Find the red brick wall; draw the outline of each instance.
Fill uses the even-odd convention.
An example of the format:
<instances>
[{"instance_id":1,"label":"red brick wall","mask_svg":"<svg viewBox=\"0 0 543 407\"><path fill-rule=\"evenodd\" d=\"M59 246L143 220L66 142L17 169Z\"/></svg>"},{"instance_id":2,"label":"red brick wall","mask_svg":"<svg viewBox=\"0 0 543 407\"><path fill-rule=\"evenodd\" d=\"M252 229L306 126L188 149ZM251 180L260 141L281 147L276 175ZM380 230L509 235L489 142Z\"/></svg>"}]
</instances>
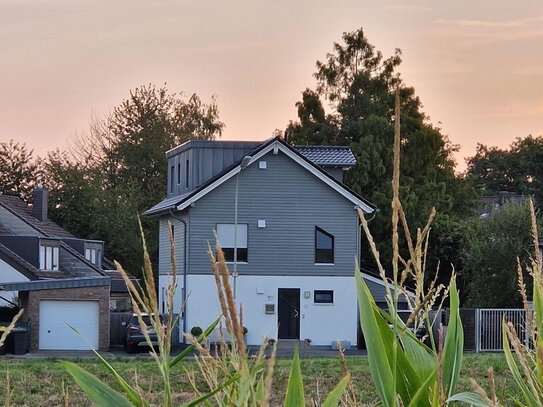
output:
<instances>
[{"instance_id":1,"label":"red brick wall","mask_svg":"<svg viewBox=\"0 0 543 407\"><path fill-rule=\"evenodd\" d=\"M31 338L30 343L31 351L37 351L39 348L39 308L40 300L51 299L76 300L99 300L99 350L107 350L109 347L109 332L110 328L109 321L109 286L99 286L97 287L73 288L50 290L39 290L20 293L21 301L21 306L25 308L24 317L31 321Z\"/></svg>"}]
</instances>

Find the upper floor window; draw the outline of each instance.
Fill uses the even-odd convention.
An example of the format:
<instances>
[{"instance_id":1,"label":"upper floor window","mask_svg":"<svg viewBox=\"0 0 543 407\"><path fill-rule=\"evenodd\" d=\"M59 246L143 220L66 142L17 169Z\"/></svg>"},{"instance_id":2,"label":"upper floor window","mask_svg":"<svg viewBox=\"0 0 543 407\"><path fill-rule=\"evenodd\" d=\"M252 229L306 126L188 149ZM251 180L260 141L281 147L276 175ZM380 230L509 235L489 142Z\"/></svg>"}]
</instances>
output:
<instances>
[{"instance_id":1,"label":"upper floor window","mask_svg":"<svg viewBox=\"0 0 543 407\"><path fill-rule=\"evenodd\" d=\"M173 194L174 190L174 166L171 166L170 171L170 193Z\"/></svg>"},{"instance_id":2,"label":"upper floor window","mask_svg":"<svg viewBox=\"0 0 543 407\"><path fill-rule=\"evenodd\" d=\"M189 173L190 165L189 160L186 160L186 164L185 179L185 188L188 189L189 187Z\"/></svg>"},{"instance_id":3,"label":"upper floor window","mask_svg":"<svg viewBox=\"0 0 543 407\"><path fill-rule=\"evenodd\" d=\"M326 264L334 264L334 236L331 234L316 226L315 231L315 263Z\"/></svg>"},{"instance_id":4,"label":"upper floor window","mask_svg":"<svg viewBox=\"0 0 543 407\"><path fill-rule=\"evenodd\" d=\"M181 165L179 162L177 165L177 184L181 184Z\"/></svg>"},{"instance_id":5,"label":"upper floor window","mask_svg":"<svg viewBox=\"0 0 543 407\"><path fill-rule=\"evenodd\" d=\"M96 245L91 244L87 244L85 250L85 258L96 266L101 267L102 250L101 245L95 244Z\"/></svg>"},{"instance_id":6,"label":"upper floor window","mask_svg":"<svg viewBox=\"0 0 543 407\"><path fill-rule=\"evenodd\" d=\"M40 250L39 255L40 269L43 270L55 270L53 271L59 270L59 246L52 245L45 243L40 243Z\"/></svg>"},{"instance_id":7,"label":"upper floor window","mask_svg":"<svg viewBox=\"0 0 543 407\"><path fill-rule=\"evenodd\" d=\"M220 246L221 245L225 258L227 262L234 262L234 250L237 245L237 261L240 262L248 262L248 253L247 224L237 224L237 236L236 235L236 229L234 224L217 224L217 235ZM237 238L237 244L235 246L236 236Z\"/></svg>"}]
</instances>

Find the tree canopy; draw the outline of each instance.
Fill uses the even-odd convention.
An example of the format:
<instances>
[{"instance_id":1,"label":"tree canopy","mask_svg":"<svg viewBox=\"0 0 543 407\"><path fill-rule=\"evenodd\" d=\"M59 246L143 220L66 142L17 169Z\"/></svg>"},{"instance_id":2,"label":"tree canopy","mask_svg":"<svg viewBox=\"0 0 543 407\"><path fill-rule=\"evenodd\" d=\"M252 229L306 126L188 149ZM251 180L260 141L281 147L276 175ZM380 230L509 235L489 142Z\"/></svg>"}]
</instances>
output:
<instances>
[{"instance_id":1,"label":"tree canopy","mask_svg":"<svg viewBox=\"0 0 543 407\"><path fill-rule=\"evenodd\" d=\"M526 195L533 196L538 207L543 206L543 136L534 137L530 135L524 138L518 138L506 149L478 144L475 155L467 159L468 166L467 174L474 186L480 190L482 194L491 195L503 191L513 192Z\"/></svg>"},{"instance_id":2,"label":"tree canopy","mask_svg":"<svg viewBox=\"0 0 543 407\"><path fill-rule=\"evenodd\" d=\"M31 199L32 191L39 182L40 174L39 162L33 157L33 150L27 148L26 144L22 143L17 143L12 140L8 142L0 142L0 192L4 194L14 195L19 197L26 201Z\"/></svg>"},{"instance_id":3,"label":"tree canopy","mask_svg":"<svg viewBox=\"0 0 543 407\"><path fill-rule=\"evenodd\" d=\"M191 139L212 139L221 135L224 124L218 119L218 108L214 100L207 104L202 102L196 94L186 98L182 94L170 93L165 86L146 85L135 89L109 115L93 119L88 134L79 137L69 152L51 152L44 162L45 179L50 190L50 217L78 237L106 240L106 254L119 262L135 275L139 275L141 270L142 250L137 215L166 197L166 151ZM156 257L158 246L157 220L142 220L146 233L147 245L152 257Z\"/></svg>"},{"instance_id":4,"label":"tree canopy","mask_svg":"<svg viewBox=\"0 0 543 407\"><path fill-rule=\"evenodd\" d=\"M346 184L378 206L381 211L378 222L372 222L372 229L379 242L388 242L391 236L390 215L392 164L393 128L395 87L400 84L402 157L401 164L401 196L411 225L424 223L433 205L443 217L466 216L471 210L475 194L454 174L455 163L452 154L457 148L439 128L432 125L422 109L422 105L413 88L404 84L398 72L401 61L401 52L398 48L393 55L387 58L368 41L362 29L343 34L341 43L334 43L332 52L326 55L326 60L317 62L315 76L317 83L316 90L306 89L302 94L302 100L297 103L298 119L289 123L285 131L285 138L293 144L314 144L349 145L357 157L357 165L347 173ZM383 244L380 249L385 258L389 257L389 245ZM445 259L436 253L434 266L439 258L447 265L450 259ZM451 223L448 219L440 224ZM459 195L466 199L455 199Z\"/></svg>"}]
</instances>

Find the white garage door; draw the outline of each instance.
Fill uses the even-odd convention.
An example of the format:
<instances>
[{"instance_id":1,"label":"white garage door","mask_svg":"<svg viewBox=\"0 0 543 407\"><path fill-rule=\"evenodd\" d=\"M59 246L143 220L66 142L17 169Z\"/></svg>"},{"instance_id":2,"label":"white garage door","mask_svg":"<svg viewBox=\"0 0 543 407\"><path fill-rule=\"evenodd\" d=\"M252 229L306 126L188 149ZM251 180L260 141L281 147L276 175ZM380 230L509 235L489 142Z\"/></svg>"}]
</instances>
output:
<instances>
[{"instance_id":1,"label":"white garage door","mask_svg":"<svg viewBox=\"0 0 543 407\"><path fill-rule=\"evenodd\" d=\"M99 315L99 305L98 301L82 301L40 300L39 317L39 348L43 350L83 350L98 349ZM73 331L70 326L76 328L80 333L80 335Z\"/></svg>"}]
</instances>

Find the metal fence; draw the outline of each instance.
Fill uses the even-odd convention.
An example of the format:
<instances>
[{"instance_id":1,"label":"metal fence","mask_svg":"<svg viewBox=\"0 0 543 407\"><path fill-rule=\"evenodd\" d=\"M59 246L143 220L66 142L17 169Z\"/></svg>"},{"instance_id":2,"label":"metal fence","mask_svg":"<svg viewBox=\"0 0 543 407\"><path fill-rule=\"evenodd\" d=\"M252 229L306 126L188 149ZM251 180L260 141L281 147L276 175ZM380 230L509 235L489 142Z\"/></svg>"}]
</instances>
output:
<instances>
[{"instance_id":1,"label":"metal fence","mask_svg":"<svg viewBox=\"0 0 543 407\"><path fill-rule=\"evenodd\" d=\"M527 345L530 345L530 340L529 321L531 317L524 309L477 309L476 312L475 330L476 334L476 352L503 352L503 347L502 324L504 320L512 323L520 340Z\"/></svg>"}]
</instances>

